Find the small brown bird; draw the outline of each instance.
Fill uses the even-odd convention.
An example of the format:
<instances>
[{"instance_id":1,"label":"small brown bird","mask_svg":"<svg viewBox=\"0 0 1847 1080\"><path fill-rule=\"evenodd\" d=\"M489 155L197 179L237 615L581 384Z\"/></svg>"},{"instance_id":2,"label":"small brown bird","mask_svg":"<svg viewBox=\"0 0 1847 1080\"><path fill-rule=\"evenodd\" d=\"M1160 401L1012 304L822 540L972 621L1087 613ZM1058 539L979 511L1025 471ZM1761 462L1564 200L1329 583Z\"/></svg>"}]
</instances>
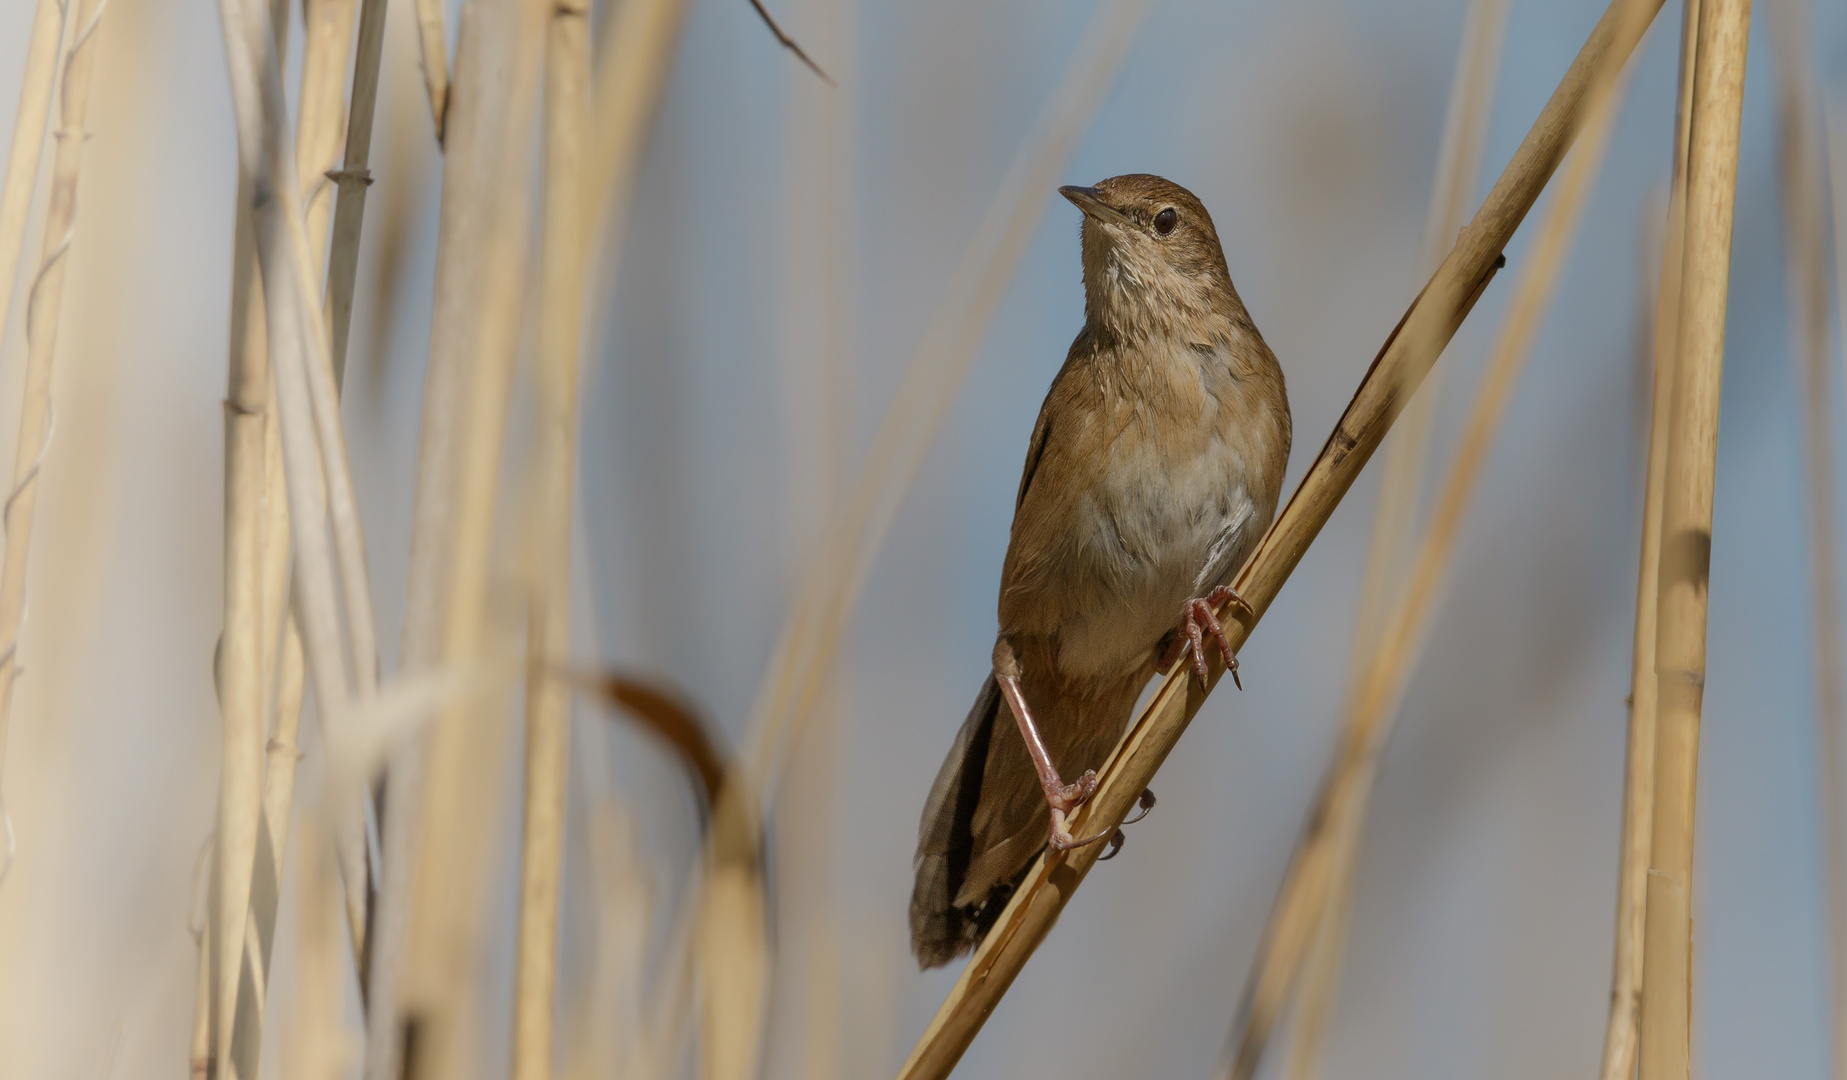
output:
<instances>
[{"instance_id":1,"label":"small brown bird","mask_svg":"<svg viewBox=\"0 0 1847 1080\"><path fill-rule=\"evenodd\" d=\"M921 821L910 913L913 951L922 967L939 966L975 945L1001 911L1018 879L1045 844L1063 851L1104 837L1073 838L1066 817L1095 791L1097 769L1120 738L1143 686L1190 646L1197 676L1206 678L1205 641L1215 639L1235 677L1236 663L1213 609L1236 596L1229 586L1275 513L1291 440L1291 420L1281 370L1234 289L1212 220L1195 195L1163 178L1138 173L1059 191L1082 211L1081 243L1087 317L1044 401L1028 449L1003 570L993 668L933 784Z\"/></svg>"}]
</instances>

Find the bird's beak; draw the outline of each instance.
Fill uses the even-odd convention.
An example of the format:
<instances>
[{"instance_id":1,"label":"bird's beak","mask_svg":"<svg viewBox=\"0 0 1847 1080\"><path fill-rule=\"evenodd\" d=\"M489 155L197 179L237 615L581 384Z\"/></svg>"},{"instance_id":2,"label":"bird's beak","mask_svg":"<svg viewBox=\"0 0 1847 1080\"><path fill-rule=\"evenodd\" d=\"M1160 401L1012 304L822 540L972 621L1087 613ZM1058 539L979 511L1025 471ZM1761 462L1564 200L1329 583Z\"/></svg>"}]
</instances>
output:
<instances>
[{"instance_id":1,"label":"bird's beak","mask_svg":"<svg viewBox=\"0 0 1847 1080\"><path fill-rule=\"evenodd\" d=\"M1095 187L1063 186L1058 189L1061 194L1083 212L1085 216L1103 223L1121 225L1129 223L1127 216L1104 202Z\"/></svg>"}]
</instances>

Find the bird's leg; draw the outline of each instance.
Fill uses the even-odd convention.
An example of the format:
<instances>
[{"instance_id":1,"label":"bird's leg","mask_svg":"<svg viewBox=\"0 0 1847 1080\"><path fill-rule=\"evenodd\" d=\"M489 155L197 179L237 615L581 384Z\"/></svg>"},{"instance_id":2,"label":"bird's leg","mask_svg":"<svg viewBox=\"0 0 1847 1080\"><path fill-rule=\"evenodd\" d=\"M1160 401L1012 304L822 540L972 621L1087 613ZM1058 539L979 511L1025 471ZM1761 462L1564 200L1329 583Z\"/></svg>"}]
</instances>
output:
<instances>
[{"instance_id":1,"label":"bird's leg","mask_svg":"<svg viewBox=\"0 0 1847 1080\"><path fill-rule=\"evenodd\" d=\"M1190 644L1193 668L1202 685L1206 684L1208 677L1205 647L1206 634L1210 634L1224 656L1226 668L1238 689L1242 690L1238 661L1216 612L1220 605L1230 601L1254 616L1254 609L1229 585L1219 585L1206 596L1191 598L1183 603L1185 641Z\"/></svg>"},{"instance_id":2,"label":"bird's leg","mask_svg":"<svg viewBox=\"0 0 1847 1080\"><path fill-rule=\"evenodd\" d=\"M1016 721L1038 776L1051 811L1050 847L1061 851L1084 846L1105 838L1108 832L1081 839L1075 838L1068 829L1067 816L1094 793L1098 781L1094 770L1088 770L1072 784L1064 783L1049 755L1033 721L1022 692L1017 675L1004 673L997 664L996 678L1005 700Z\"/></svg>"}]
</instances>

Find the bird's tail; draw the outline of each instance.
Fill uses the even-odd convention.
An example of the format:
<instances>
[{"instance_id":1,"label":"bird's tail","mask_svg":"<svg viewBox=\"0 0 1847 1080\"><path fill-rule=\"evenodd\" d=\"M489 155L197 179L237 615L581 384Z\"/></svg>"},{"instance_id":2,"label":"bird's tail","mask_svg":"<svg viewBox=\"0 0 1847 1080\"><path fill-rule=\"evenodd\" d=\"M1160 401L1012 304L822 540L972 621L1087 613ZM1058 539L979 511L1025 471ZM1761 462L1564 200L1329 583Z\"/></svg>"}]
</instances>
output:
<instances>
[{"instance_id":1,"label":"bird's tail","mask_svg":"<svg viewBox=\"0 0 1847 1080\"><path fill-rule=\"evenodd\" d=\"M924 969L943 965L974 946L1004 903L989 902L974 909L954 903L964 884L973 852L972 820L980 799L983 776L995 721L1003 706L996 679L989 674L935 780L922 815L914 864L915 882L909 911L913 953Z\"/></svg>"}]
</instances>

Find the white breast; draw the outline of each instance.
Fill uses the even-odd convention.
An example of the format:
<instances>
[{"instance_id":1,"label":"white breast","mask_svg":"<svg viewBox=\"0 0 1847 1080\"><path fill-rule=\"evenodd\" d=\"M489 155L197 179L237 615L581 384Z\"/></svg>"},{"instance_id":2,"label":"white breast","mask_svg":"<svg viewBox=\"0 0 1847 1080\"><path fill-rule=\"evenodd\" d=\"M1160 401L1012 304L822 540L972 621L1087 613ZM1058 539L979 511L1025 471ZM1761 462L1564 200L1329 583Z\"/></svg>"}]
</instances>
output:
<instances>
[{"instance_id":1,"label":"white breast","mask_svg":"<svg viewBox=\"0 0 1847 1080\"><path fill-rule=\"evenodd\" d=\"M1070 598L1058 634L1060 667L1073 676L1120 677L1142 666L1160 638L1179 623L1182 602L1231 579L1254 541L1256 509L1244 482L1245 466L1224 444L1213 441L1200 453L1183 460L1117 460L1095 484L1084 512L1073 523L1073 557L1067 565L1064 585ZM1123 440L1125 454L1156 455L1155 440Z\"/></svg>"}]
</instances>

